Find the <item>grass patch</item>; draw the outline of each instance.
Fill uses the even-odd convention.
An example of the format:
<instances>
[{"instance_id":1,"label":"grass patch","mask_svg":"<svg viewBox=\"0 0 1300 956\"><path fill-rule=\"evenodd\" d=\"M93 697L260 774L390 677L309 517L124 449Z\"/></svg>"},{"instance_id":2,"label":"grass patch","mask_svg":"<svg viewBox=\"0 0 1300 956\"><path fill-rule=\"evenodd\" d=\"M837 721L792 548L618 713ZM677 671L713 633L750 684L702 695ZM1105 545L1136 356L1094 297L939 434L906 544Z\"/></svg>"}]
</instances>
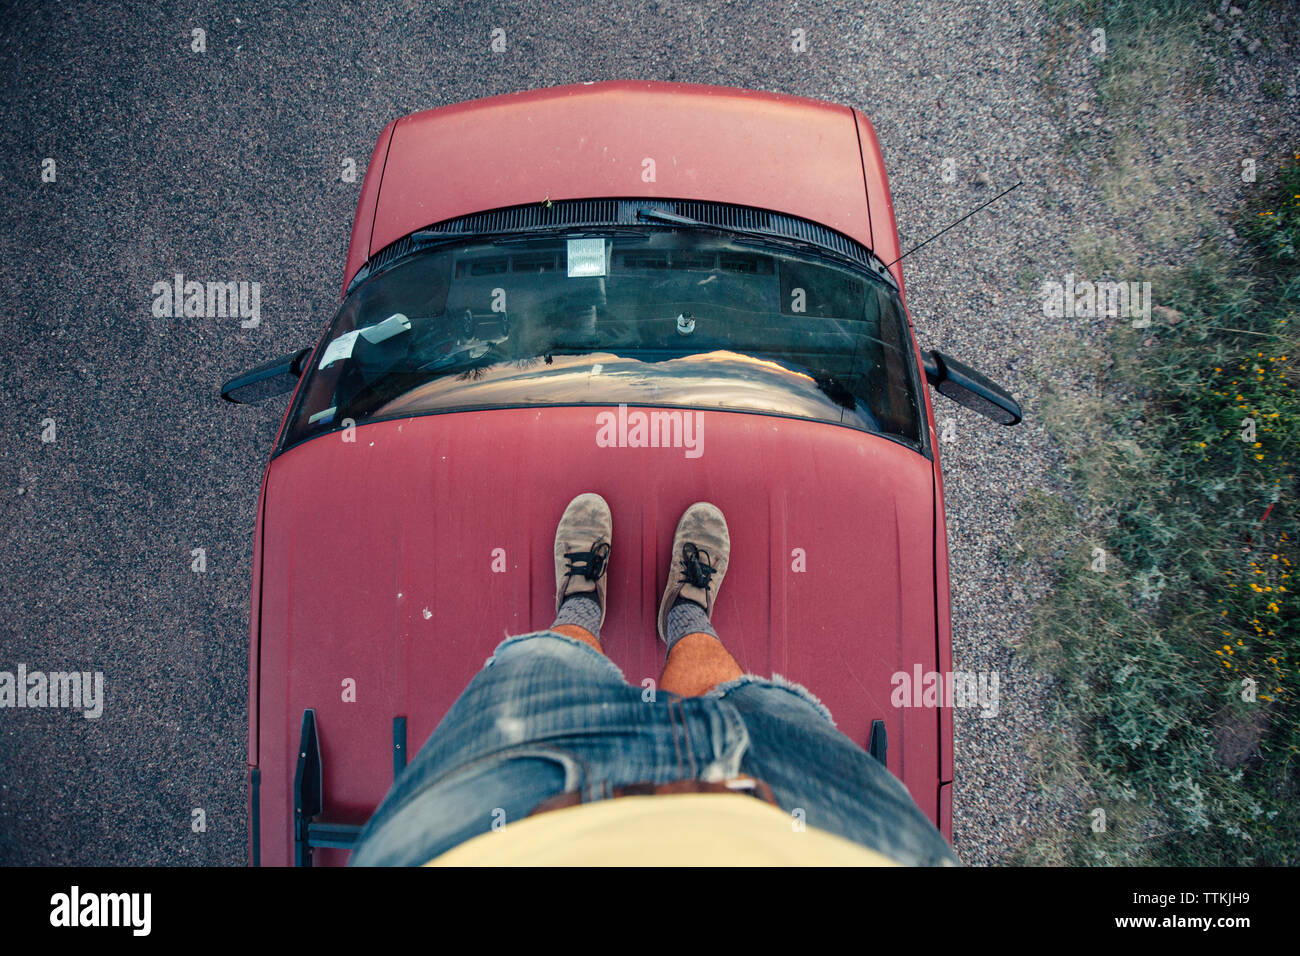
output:
<instances>
[{"instance_id":1,"label":"grass patch","mask_svg":"<svg viewBox=\"0 0 1300 956\"><path fill-rule=\"evenodd\" d=\"M1097 100L1091 115L1103 120L1092 135L1070 134L1069 139L1080 163L1086 164L1114 220L1142 242L1139 249L1131 240L1104 251L1108 267L1116 274L1135 274L1149 253L1178 255L1190 238L1211 234L1216 221L1208 202L1222 184L1225 171L1205 164L1201 130L1189 126L1190 105L1204 102L1212 92L1215 77L1207 60L1199 54L1205 39L1207 5L1201 0L1048 0L1048 11L1060 21L1076 25L1067 44L1056 43L1046 87L1059 95L1061 84L1050 75L1066 67L1065 57L1087 57L1097 65ZM1098 29L1105 33L1105 53L1095 50ZM1078 104L1068 104L1067 113Z\"/></svg>"},{"instance_id":2,"label":"grass patch","mask_svg":"<svg viewBox=\"0 0 1300 956\"><path fill-rule=\"evenodd\" d=\"M1284 163L1263 203L1244 212L1238 231L1250 240L1249 254L1236 260L1209 246L1187 268L1150 275L1156 300L1180 311L1174 320L1136 331L1124 323L1102 342L1063 344L1080 376L1066 383L1044 375L1042 419L1066 453L1072 495L1031 494L1021 507L1017 539L1022 560L1049 564L1057 571L1055 592L1035 610L1028 640L1017 650L1060 679L1061 724L1078 732L1040 738L1034 753L1045 782L1079 795L1089 814L1068 839L1047 837L1025 848L1022 861L1136 865L1294 865L1300 861L1300 820L1294 809L1300 794L1300 602L1296 599L1297 457L1300 453L1300 261L1300 156ZM1091 828L1098 810L1105 814L1105 830Z\"/></svg>"},{"instance_id":3,"label":"grass patch","mask_svg":"<svg viewBox=\"0 0 1300 956\"><path fill-rule=\"evenodd\" d=\"M1071 254L1082 270L1084 275L1094 276L1119 275L1124 273L1124 259L1118 239L1113 235L1084 229L1077 232L1070 243Z\"/></svg>"}]
</instances>

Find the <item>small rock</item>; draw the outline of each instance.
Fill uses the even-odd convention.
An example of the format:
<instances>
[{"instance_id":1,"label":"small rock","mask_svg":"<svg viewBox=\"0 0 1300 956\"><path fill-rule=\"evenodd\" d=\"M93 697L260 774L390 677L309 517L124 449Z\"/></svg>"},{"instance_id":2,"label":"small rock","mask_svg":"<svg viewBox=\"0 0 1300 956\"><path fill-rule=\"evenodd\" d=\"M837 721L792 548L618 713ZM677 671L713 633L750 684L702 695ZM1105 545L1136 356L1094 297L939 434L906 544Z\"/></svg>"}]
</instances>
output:
<instances>
[{"instance_id":1,"label":"small rock","mask_svg":"<svg viewBox=\"0 0 1300 956\"><path fill-rule=\"evenodd\" d=\"M1084 101L1078 104L1076 108L1078 112L1085 113L1091 112L1092 108L1091 103Z\"/></svg>"},{"instance_id":2,"label":"small rock","mask_svg":"<svg viewBox=\"0 0 1300 956\"><path fill-rule=\"evenodd\" d=\"M975 176L973 181L976 186L985 187L990 186L992 183L991 177L985 172L980 172Z\"/></svg>"},{"instance_id":3,"label":"small rock","mask_svg":"<svg viewBox=\"0 0 1300 956\"><path fill-rule=\"evenodd\" d=\"M1184 317L1182 313L1173 308L1165 306L1157 306L1152 310L1157 319L1166 322L1169 326L1177 325Z\"/></svg>"},{"instance_id":4,"label":"small rock","mask_svg":"<svg viewBox=\"0 0 1300 956\"><path fill-rule=\"evenodd\" d=\"M1253 55L1259 50L1262 44L1261 40L1256 38L1251 40L1247 48L1247 53Z\"/></svg>"},{"instance_id":5,"label":"small rock","mask_svg":"<svg viewBox=\"0 0 1300 956\"><path fill-rule=\"evenodd\" d=\"M1212 30L1216 33L1221 33L1224 29L1225 26L1222 20L1216 18L1212 25Z\"/></svg>"},{"instance_id":6,"label":"small rock","mask_svg":"<svg viewBox=\"0 0 1300 956\"><path fill-rule=\"evenodd\" d=\"M1228 15L1234 17L1241 16L1243 12L1240 8L1235 6L1231 6L1228 11Z\"/></svg>"},{"instance_id":7,"label":"small rock","mask_svg":"<svg viewBox=\"0 0 1300 956\"><path fill-rule=\"evenodd\" d=\"M1155 345L1157 341L1155 337L1151 337L1144 340L1143 345L1146 347L1150 347Z\"/></svg>"},{"instance_id":8,"label":"small rock","mask_svg":"<svg viewBox=\"0 0 1300 956\"><path fill-rule=\"evenodd\" d=\"M26 490L24 486L19 486L17 490L17 495L24 495Z\"/></svg>"}]
</instances>

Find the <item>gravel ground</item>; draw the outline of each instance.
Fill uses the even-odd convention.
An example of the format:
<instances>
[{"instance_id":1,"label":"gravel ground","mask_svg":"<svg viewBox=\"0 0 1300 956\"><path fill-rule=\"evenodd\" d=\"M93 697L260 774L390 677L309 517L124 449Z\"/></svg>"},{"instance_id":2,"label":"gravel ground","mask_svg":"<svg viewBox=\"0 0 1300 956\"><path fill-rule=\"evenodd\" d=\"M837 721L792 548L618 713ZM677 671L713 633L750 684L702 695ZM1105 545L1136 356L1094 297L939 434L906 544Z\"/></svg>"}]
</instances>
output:
<instances>
[{"instance_id":1,"label":"gravel ground","mask_svg":"<svg viewBox=\"0 0 1300 956\"><path fill-rule=\"evenodd\" d=\"M957 713L955 848L975 865L1003 861L1027 835L1058 824L1065 810L1035 795L1020 746L1046 723L1047 685L1008 652L1047 581L1003 562L1016 502L1030 488L1049 487L1058 456L1034 417L1036 397L1028 374L1041 343L1058 330L1017 275L1061 276L1072 270L1069 243L1081 217L1105 217L1096 194L1064 157L1065 124L1038 84L1049 26L1037 4L906 2L865 5L742 3L520 4L506 14L479 3L397 5L388 11L315 2L211 7L181 3L103 5L6 4L0 19L0 168L7 252L0 260L0 345L7 360L0 378L0 603L6 663L105 671L110 704L97 722L54 711L6 711L0 719L0 863L242 863L245 843L244 763L248 587L257 486L282 408L230 410L216 399L219 382L233 372L315 340L336 296L361 174L377 133L392 116L475 97L582 80L649 78L762 88L859 105L876 124L892 180L901 239L908 248L1014 181L1024 186L906 260L909 303L922 343L968 359L1021 394L1028 416L1022 427L1004 430L939 399L939 418L954 420L954 440L943 447L952 561L955 667L1001 675L1001 708L996 720ZM262 326L243 331L236 320L153 318L150 285L179 271L193 278L236 278L262 282ZM489 30L507 30L508 55L487 53ZM357 159L358 183L340 182L342 157ZM808 52L789 51L793 28L808 30ZM207 52L190 52L190 29L206 29ZM56 158L57 182L41 182L42 158ZM191 832L192 809L206 811L207 832ZM190 571L194 548L205 548L206 573ZM56 420L56 441L40 441L45 418ZM940 175L947 157L955 160L954 182Z\"/></svg>"}]
</instances>

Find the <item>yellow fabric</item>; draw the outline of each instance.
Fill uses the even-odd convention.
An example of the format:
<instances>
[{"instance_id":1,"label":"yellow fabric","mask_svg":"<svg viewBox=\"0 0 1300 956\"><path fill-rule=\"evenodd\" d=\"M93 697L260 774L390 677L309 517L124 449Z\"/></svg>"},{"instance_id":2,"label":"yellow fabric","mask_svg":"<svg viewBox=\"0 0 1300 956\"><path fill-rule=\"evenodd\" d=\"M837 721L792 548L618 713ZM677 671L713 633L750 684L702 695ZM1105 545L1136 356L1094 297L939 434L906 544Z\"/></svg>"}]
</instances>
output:
<instances>
[{"instance_id":1,"label":"yellow fabric","mask_svg":"<svg viewBox=\"0 0 1300 956\"><path fill-rule=\"evenodd\" d=\"M798 830L796 817L748 795L718 794L682 794L620 797L547 812L507 824L500 829L474 837L429 862L427 866L622 866L756 865L765 866L896 866L896 861L840 837L808 826Z\"/></svg>"}]
</instances>

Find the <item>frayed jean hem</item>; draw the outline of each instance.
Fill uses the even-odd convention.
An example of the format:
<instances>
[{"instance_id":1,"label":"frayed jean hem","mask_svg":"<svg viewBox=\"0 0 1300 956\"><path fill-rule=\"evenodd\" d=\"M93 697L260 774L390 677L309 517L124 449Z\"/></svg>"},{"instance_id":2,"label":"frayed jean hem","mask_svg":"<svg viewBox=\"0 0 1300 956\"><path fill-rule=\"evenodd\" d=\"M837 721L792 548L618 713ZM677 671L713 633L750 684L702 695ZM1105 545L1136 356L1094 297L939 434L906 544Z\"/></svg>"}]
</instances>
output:
<instances>
[{"instance_id":1,"label":"frayed jean hem","mask_svg":"<svg viewBox=\"0 0 1300 956\"><path fill-rule=\"evenodd\" d=\"M498 662L498 658L510 648L532 641L557 642L563 646L559 649L552 642L552 649L564 655L576 647L591 657L582 663L600 664L610 675L626 685L626 679L621 670L608 657L585 642L551 630L544 630L536 632L508 637L497 646L492 655L484 662L483 669L491 667Z\"/></svg>"},{"instance_id":2,"label":"frayed jean hem","mask_svg":"<svg viewBox=\"0 0 1300 956\"><path fill-rule=\"evenodd\" d=\"M743 686L754 685L765 688L783 690L796 696L812 706L832 727L836 727L832 714L819 698L801 684L790 680L774 672L770 678L750 673L746 673L737 678L717 685L702 696L724 699L727 694Z\"/></svg>"}]
</instances>

